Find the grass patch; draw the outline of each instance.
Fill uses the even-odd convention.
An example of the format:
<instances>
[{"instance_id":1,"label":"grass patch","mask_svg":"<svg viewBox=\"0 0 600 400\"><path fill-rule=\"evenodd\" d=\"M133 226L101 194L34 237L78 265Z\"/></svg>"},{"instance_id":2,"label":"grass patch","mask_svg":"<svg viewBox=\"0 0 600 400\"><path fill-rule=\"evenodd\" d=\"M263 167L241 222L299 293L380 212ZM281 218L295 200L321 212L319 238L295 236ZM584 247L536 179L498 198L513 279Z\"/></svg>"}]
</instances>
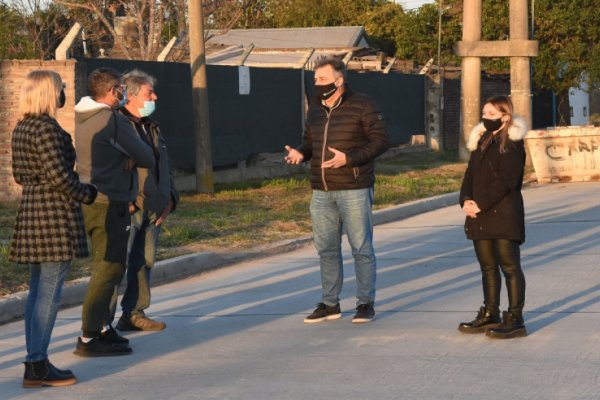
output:
<instances>
[{"instance_id":1,"label":"grass patch","mask_svg":"<svg viewBox=\"0 0 600 400\"><path fill-rule=\"evenodd\" d=\"M165 259L196 251L234 251L310 234L311 230L309 207L311 192L308 176L293 176L295 177L260 180L231 184L218 184L214 195L184 193L176 211L165 221L159 241L158 258ZM454 153L421 152L404 154L392 158L378 161L376 168L375 209L379 209L422 198L458 190L466 165L458 161ZM0 296L26 289L29 276L28 268L7 261L8 247L17 204L0 204ZM89 262L77 260L72 267L68 280L89 275Z\"/></svg>"}]
</instances>

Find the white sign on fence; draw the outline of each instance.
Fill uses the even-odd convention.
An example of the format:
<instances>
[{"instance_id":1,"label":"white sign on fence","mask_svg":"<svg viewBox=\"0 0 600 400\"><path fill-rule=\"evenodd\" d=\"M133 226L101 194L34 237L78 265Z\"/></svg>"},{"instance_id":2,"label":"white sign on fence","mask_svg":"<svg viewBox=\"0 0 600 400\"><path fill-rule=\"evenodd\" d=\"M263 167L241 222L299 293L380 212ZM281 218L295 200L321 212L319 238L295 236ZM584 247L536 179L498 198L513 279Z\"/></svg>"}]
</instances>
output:
<instances>
[{"instance_id":1,"label":"white sign on fence","mask_svg":"<svg viewBox=\"0 0 600 400\"><path fill-rule=\"evenodd\" d=\"M238 67L239 79L239 94L242 95L249 95L250 93L250 71L248 66L240 66Z\"/></svg>"}]
</instances>

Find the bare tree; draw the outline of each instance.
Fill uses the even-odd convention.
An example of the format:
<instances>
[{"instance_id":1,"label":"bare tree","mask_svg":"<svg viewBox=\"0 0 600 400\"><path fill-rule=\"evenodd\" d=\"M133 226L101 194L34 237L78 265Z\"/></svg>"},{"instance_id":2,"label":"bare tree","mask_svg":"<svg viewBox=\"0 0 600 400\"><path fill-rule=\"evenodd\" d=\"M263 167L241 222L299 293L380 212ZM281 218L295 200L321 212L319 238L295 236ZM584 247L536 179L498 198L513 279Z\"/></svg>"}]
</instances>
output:
<instances>
[{"instance_id":1,"label":"bare tree","mask_svg":"<svg viewBox=\"0 0 600 400\"><path fill-rule=\"evenodd\" d=\"M13 14L21 20L21 24L20 28L21 32L25 32L33 52L32 56L39 59L51 59L55 49L58 45L69 28L70 24L66 17L58 7L43 0L12 0L5 3L4 7L10 9Z\"/></svg>"},{"instance_id":2,"label":"bare tree","mask_svg":"<svg viewBox=\"0 0 600 400\"><path fill-rule=\"evenodd\" d=\"M148 60L155 59L161 45L161 34L165 19L165 1L145 0L124 1L120 0L86 0L82 1L54 0L54 2L70 9L82 9L91 12L105 30L113 37L115 46L119 48L128 59L139 59Z\"/></svg>"},{"instance_id":3,"label":"bare tree","mask_svg":"<svg viewBox=\"0 0 600 400\"><path fill-rule=\"evenodd\" d=\"M54 3L59 4L72 10L86 10L94 16L98 23L113 39L113 45L129 59L155 60L162 48L170 38L163 34L166 22L177 24L178 36L187 30L187 19L186 15L187 5L187 0L54 0ZM206 26L210 29L211 35L216 31L221 32L231 29L243 15L247 8L258 0L204 0L203 4Z\"/></svg>"}]
</instances>

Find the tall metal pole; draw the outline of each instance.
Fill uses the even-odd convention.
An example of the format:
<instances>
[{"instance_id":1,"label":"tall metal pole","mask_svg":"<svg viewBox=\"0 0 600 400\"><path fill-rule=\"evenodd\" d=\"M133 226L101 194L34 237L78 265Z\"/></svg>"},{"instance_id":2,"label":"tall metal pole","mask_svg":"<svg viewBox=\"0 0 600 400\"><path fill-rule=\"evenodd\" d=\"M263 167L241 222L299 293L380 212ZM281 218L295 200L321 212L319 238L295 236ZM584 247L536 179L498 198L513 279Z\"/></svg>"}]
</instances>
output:
<instances>
[{"instance_id":1,"label":"tall metal pole","mask_svg":"<svg viewBox=\"0 0 600 400\"><path fill-rule=\"evenodd\" d=\"M214 193L214 181L212 167L212 154L210 132L206 64L204 37L204 25L201 0L188 0L190 61L192 82L192 95L195 136L195 153L196 191L206 193Z\"/></svg>"}]
</instances>

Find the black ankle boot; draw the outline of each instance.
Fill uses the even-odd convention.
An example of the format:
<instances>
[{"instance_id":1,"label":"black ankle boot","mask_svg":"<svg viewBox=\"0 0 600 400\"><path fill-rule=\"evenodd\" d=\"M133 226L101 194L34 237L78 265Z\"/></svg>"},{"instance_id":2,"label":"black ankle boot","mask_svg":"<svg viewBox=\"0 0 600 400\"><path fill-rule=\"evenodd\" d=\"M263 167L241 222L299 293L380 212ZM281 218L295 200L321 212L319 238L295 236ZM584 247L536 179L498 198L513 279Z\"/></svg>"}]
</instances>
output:
<instances>
[{"instance_id":1,"label":"black ankle boot","mask_svg":"<svg viewBox=\"0 0 600 400\"><path fill-rule=\"evenodd\" d=\"M66 370L60 369L55 366L48 360L48 364L50 369L53 370L58 373L64 375L71 377L75 377L72 371L73 370L67 369Z\"/></svg>"},{"instance_id":2,"label":"black ankle boot","mask_svg":"<svg viewBox=\"0 0 600 400\"><path fill-rule=\"evenodd\" d=\"M488 329L497 327L500 324L501 320L499 313L499 311L491 311L482 306L479 311L476 317L473 321L467 322L461 322L459 325L458 330L464 333L483 333Z\"/></svg>"},{"instance_id":3,"label":"black ankle boot","mask_svg":"<svg viewBox=\"0 0 600 400\"><path fill-rule=\"evenodd\" d=\"M44 361L30 362L25 362L25 372L23 382L23 388L34 388L46 386L50 386L54 387L71 385L76 383L76 379L72 374L63 374L57 369L50 364L48 360L42 360Z\"/></svg>"},{"instance_id":4,"label":"black ankle boot","mask_svg":"<svg viewBox=\"0 0 600 400\"><path fill-rule=\"evenodd\" d=\"M527 336L527 333L522 316L520 315L514 315L507 311L503 311L502 322L498 327L491 329L486 332L486 335L491 338L503 339L507 339L519 337L523 337Z\"/></svg>"}]
</instances>

